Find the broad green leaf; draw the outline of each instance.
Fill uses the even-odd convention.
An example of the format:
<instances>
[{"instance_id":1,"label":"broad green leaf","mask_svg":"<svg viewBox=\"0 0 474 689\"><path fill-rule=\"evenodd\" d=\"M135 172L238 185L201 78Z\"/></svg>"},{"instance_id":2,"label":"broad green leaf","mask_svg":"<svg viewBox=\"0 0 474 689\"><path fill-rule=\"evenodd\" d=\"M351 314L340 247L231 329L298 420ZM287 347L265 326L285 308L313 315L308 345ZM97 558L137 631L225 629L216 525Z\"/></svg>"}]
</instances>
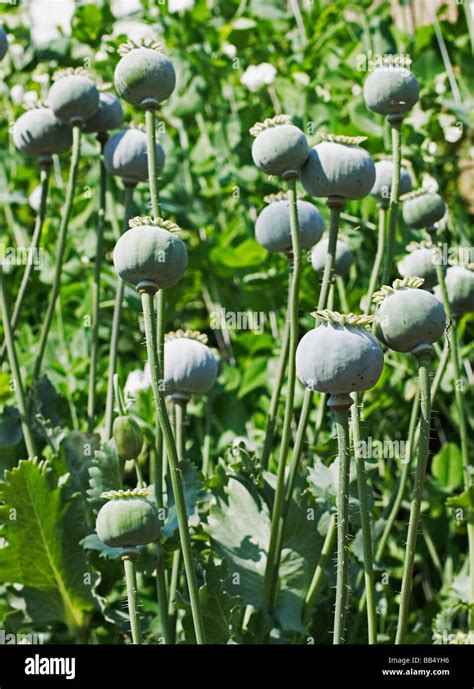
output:
<instances>
[{"instance_id":1,"label":"broad green leaf","mask_svg":"<svg viewBox=\"0 0 474 689\"><path fill-rule=\"evenodd\" d=\"M463 479L463 472L461 452L458 446L453 443L445 443L440 450L435 456L432 461L431 470L433 475L441 485L449 490L453 490L462 485Z\"/></svg>"},{"instance_id":2,"label":"broad green leaf","mask_svg":"<svg viewBox=\"0 0 474 689\"><path fill-rule=\"evenodd\" d=\"M254 239L246 239L239 245L235 247L224 246L212 248L211 255L211 260L217 264L221 263L227 267L236 269L260 265L265 261L266 255L265 249L258 244Z\"/></svg>"},{"instance_id":3,"label":"broad green leaf","mask_svg":"<svg viewBox=\"0 0 474 689\"><path fill-rule=\"evenodd\" d=\"M83 583L89 567L79 542L83 535L84 521L77 498L66 498L63 489L50 485L48 471L44 464L22 460L16 468L5 474L5 481L0 484L0 499L3 503L0 513L3 523L2 535L7 543L0 550L0 578L4 582L21 584L31 590L32 600L36 601L44 621L61 621L72 630L83 628L87 622L87 613L93 609L93 598L90 589Z\"/></svg>"},{"instance_id":4,"label":"broad green leaf","mask_svg":"<svg viewBox=\"0 0 474 689\"><path fill-rule=\"evenodd\" d=\"M89 483L90 487L87 492L88 500L99 508L103 503L104 499L100 497L103 492L114 490L119 490L123 488L122 481L121 463L117 455L113 439L104 444L101 451L96 451L89 472Z\"/></svg>"}]
</instances>

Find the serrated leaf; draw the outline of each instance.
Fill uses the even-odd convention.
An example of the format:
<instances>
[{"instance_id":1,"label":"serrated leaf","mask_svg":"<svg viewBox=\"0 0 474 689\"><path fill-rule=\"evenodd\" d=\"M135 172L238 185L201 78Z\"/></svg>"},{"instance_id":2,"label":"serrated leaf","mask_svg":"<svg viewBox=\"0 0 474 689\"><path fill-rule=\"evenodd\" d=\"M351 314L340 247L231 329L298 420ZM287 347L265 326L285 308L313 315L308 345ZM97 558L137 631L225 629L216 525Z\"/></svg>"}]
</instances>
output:
<instances>
[{"instance_id":1,"label":"serrated leaf","mask_svg":"<svg viewBox=\"0 0 474 689\"><path fill-rule=\"evenodd\" d=\"M7 546L0 548L0 578L4 582L21 584L31 590L31 606L41 611L42 621L61 621L72 630L83 628L87 621L87 612L93 609L93 598L90 590L84 585L84 576L89 568L79 542L83 535L84 521L77 498L65 498L62 489L50 485L48 471L44 466L32 461L22 460L16 468L5 474L5 481L0 484L0 499L3 503L1 510L3 521L2 535L5 539Z\"/></svg>"},{"instance_id":2,"label":"serrated leaf","mask_svg":"<svg viewBox=\"0 0 474 689\"><path fill-rule=\"evenodd\" d=\"M114 441L110 440L103 445L102 450L95 452L91 467L89 469L89 483L90 487L87 493L89 502L98 507L104 503L104 499L100 497L103 492L122 489L122 478L121 463L116 452Z\"/></svg>"}]
</instances>

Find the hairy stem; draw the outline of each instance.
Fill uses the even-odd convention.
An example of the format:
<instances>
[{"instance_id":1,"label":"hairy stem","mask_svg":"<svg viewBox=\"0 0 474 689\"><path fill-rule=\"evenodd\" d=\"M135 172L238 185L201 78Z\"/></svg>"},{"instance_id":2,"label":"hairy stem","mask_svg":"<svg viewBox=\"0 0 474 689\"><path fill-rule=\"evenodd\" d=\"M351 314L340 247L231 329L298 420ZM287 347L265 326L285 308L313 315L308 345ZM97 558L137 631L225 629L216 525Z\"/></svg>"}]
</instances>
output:
<instances>
[{"instance_id":1,"label":"hairy stem","mask_svg":"<svg viewBox=\"0 0 474 689\"><path fill-rule=\"evenodd\" d=\"M135 645L141 644L141 636L138 609L138 595L136 581L135 561L135 556L124 555L123 558L126 582L127 595L130 621L132 638L132 643Z\"/></svg>"},{"instance_id":2,"label":"hairy stem","mask_svg":"<svg viewBox=\"0 0 474 689\"><path fill-rule=\"evenodd\" d=\"M310 619L311 613L323 580L323 576L329 560L333 548L336 532L336 516L334 513L330 518L326 535L320 555L319 560L305 598L303 613L303 620L304 624L308 623Z\"/></svg>"},{"instance_id":3,"label":"hairy stem","mask_svg":"<svg viewBox=\"0 0 474 689\"><path fill-rule=\"evenodd\" d=\"M337 497L337 565L336 598L334 623L333 644L338 645L343 644L345 640L345 621L347 608L348 588L348 580L349 502L350 449L349 428L349 412L347 408L336 408L334 412L338 441L339 473L339 479Z\"/></svg>"},{"instance_id":4,"label":"hairy stem","mask_svg":"<svg viewBox=\"0 0 474 689\"><path fill-rule=\"evenodd\" d=\"M191 540L187 517L186 507L177 450L166 408L165 400L160 388L160 375L157 350L156 328L153 305L153 294L142 290L141 294L148 356L150 366L155 412L159 420L168 458L170 475L175 501L182 550L189 592L197 644L205 643L205 635L196 575L192 553Z\"/></svg>"}]
</instances>

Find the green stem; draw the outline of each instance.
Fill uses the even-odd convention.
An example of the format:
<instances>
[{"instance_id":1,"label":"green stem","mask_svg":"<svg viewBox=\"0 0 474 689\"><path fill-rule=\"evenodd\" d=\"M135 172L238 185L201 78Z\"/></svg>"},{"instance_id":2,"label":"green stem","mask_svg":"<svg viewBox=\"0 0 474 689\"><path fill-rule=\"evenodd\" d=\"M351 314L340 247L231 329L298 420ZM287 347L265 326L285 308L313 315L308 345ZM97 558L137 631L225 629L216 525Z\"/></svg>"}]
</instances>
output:
<instances>
[{"instance_id":1,"label":"green stem","mask_svg":"<svg viewBox=\"0 0 474 689\"><path fill-rule=\"evenodd\" d=\"M132 638L132 642L135 646L141 644L141 636L138 611L138 595L136 582L135 565L135 561L136 554L125 554L123 558L126 582L127 595L130 621Z\"/></svg>"},{"instance_id":2,"label":"green stem","mask_svg":"<svg viewBox=\"0 0 474 689\"><path fill-rule=\"evenodd\" d=\"M452 319L452 315L446 286L445 275L442 265L437 262L436 267L437 277L448 322L451 322L450 335L450 345L451 361L454 372L454 394L458 418L464 481L464 489L468 492L470 503L469 507L470 515L474 514L474 492L472 488L472 466L469 454L469 447L468 432L462 393L463 379L461 373L459 349L456 321ZM474 632L474 525L470 516L467 526L468 539L470 583L469 631Z\"/></svg>"},{"instance_id":3,"label":"green stem","mask_svg":"<svg viewBox=\"0 0 474 689\"><path fill-rule=\"evenodd\" d=\"M12 373L17 404L20 415L23 435L29 458L33 459L36 455L35 443L34 443L32 430L30 426L29 418L22 380L14 340L13 333L8 315L8 309L2 264L0 261L0 308L2 316L5 340L11 372Z\"/></svg>"},{"instance_id":4,"label":"green stem","mask_svg":"<svg viewBox=\"0 0 474 689\"><path fill-rule=\"evenodd\" d=\"M290 292L287 317L289 321L290 335L288 369L287 393L279 458L277 480L272 515L270 539L263 586L262 603L258 634L258 639L262 640L266 634L267 618L273 607L272 592L274 588L273 583L278 577L278 564L275 560L277 542L284 496L285 480L285 474L291 431L291 425L293 414L296 373L295 358L298 341L298 315L299 293L302 265L299 228L297 212L296 181L293 177L287 181L293 258L293 271L290 278Z\"/></svg>"},{"instance_id":5,"label":"green stem","mask_svg":"<svg viewBox=\"0 0 474 689\"><path fill-rule=\"evenodd\" d=\"M344 313L348 313L350 312L344 280L342 276L338 275L336 277L336 282L341 310Z\"/></svg>"},{"instance_id":6,"label":"green stem","mask_svg":"<svg viewBox=\"0 0 474 689\"><path fill-rule=\"evenodd\" d=\"M176 596L178 588L179 577L181 558L181 551L179 548L173 552L173 556L170 581L169 594L169 617L173 643L175 643L176 637L177 614L176 601Z\"/></svg>"},{"instance_id":7,"label":"green stem","mask_svg":"<svg viewBox=\"0 0 474 689\"><path fill-rule=\"evenodd\" d=\"M267 419L267 423L265 439L261 460L262 469L267 470L273 446L277 419L277 413L281 390L288 360L288 356L290 333L290 322L287 317L285 324L281 345L281 349L278 364L276 379L272 381L272 394Z\"/></svg>"},{"instance_id":8,"label":"green stem","mask_svg":"<svg viewBox=\"0 0 474 689\"><path fill-rule=\"evenodd\" d=\"M211 431L212 413L212 397L208 397L205 412L204 440L203 443L203 452L202 471L204 476L207 478L212 470L211 463L211 447L212 435Z\"/></svg>"},{"instance_id":9,"label":"green stem","mask_svg":"<svg viewBox=\"0 0 474 689\"><path fill-rule=\"evenodd\" d=\"M326 259L319 299L318 304L318 310L323 310L327 302L331 283L333 282L333 274L335 262L340 217L343 206L341 200L328 199L327 205L330 207L330 224Z\"/></svg>"},{"instance_id":10,"label":"green stem","mask_svg":"<svg viewBox=\"0 0 474 689\"><path fill-rule=\"evenodd\" d=\"M124 283L119 277L116 283L116 287L112 325L109 351L106 406L104 426L104 434L106 440L110 438L112 433L114 410L114 394L113 381L115 372L118 350L118 342L120 331L121 316L124 293ZM123 231L128 230L128 224L133 212L133 202L134 186L126 186L124 193L124 212Z\"/></svg>"},{"instance_id":11,"label":"green stem","mask_svg":"<svg viewBox=\"0 0 474 689\"><path fill-rule=\"evenodd\" d=\"M79 126L73 126L73 141L69 177L66 193L65 203L62 212L57 245L56 252L55 272L50 293L50 299L41 332L37 356L33 371L32 377L33 383L37 381L41 371L41 367L52 322L57 298L59 293L60 287L63 263L66 247L69 221L73 205L79 167L81 138L81 130Z\"/></svg>"},{"instance_id":12,"label":"green stem","mask_svg":"<svg viewBox=\"0 0 474 689\"><path fill-rule=\"evenodd\" d=\"M158 183L156 151L156 118L154 109L149 108L145 112L145 117L147 137L147 151L148 169L149 183L151 202L151 208L153 216L158 217L161 215L160 208Z\"/></svg>"},{"instance_id":13,"label":"green stem","mask_svg":"<svg viewBox=\"0 0 474 689\"><path fill-rule=\"evenodd\" d=\"M43 161L40 165L40 177L41 193L40 202L29 250L31 254L30 260L26 263L25 268L10 319L11 329L13 333L17 325L20 312L30 281L32 271L34 266L33 255L39 247L46 212L49 184L49 174L50 162ZM4 342L0 351L0 360L3 359L6 344Z\"/></svg>"},{"instance_id":14,"label":"green stem","mask_svg":"<svg viewBox=\"0 0 474 689\"><path fill-rule=\"evenodd\" d=\"M403 644L405 637L408 619L412 582L413 571L416 549L417 532L419 525L424 484L429 453L429 445L431 410L431 398L429 380L429 373L431 362L432 346L422 345L423 349L417 354L419 371L420 399L420 433L418 457L413 497L411 502L410 515L406 546L405 558L400 599L400 605L396 640L395 644Z\"/></svg>"},{"instance_id":15,"label":"green stem","mask_svg":"<svg viewBox=\"0 0 474 689\"><path fill-rule=\"evenodd\" d=\"M365 468L365 460L361 449L361 438L359 412L359 396L356 392L354 399L354 404L351 409L353 442L355 448L355 453L357 473L357 480L360 509L361 526L363 543L365 588L367 602L368 644L377 644L377 621L375 597L375 585L373 565L372 539L370 517L368 502L367 487L367 480Z\"/></svg>"},{"instance_id":16,"label":"green stem","mask_svg":"<svg viewBox=\"0 0 474 689\"><path fill-rule=\"evenodd\" d=\"M348 581L349 499L350 451L349 426L349 404L352 404L352 399L347 395L348 399L339 401L337 397L331 396L328 404L333 407L338 440L339 474L338 490L336 499L337 507L337 565L336 598L334 623L333 644L337 645L345 643L345 621L347 608L348 588Z\"/></svg>"},{"instance_id":17,"label":"green stem","mask_svg":"<svg viewBox=\"0 0 474 689\"><path fill-rule=\"evenodd\" d=\"M88 418L88 432L93 433L95 422L95 401L98 355L99 334L100 316L100 283L102 263L103 244L105 227L106 197L107 175L103 155L105 140L101 139L99 198L99 205L97 231L96 250L94 273L92 288L92 321L88 400L87 412Z\"/></svg>"},{"instance_id":18,"label":"green stem","mask_svg":"<svg viewBox=\"0 0 474 689\"><path fill-rule=\"evenodd\" d=\"M153 294L142 290L141 295L144 319L147 349L151 375L155 412L159 420L168 457L170 475L175 501L182 550L190 598L197 644L205 643L205 636L196 575L192 554L191 539L188 525L186 507L177 450L166 408L165 400L160 389L160 377L157 348L156 333L156 328L153 305Z\"/></svg>"},{"instance_id":19,"label":"green stem","mask_svg":"<svg viewBox=\"0 0 474 689\"><path fill-rule=\"evenodd\" d=\"M393 171L390 200L389 209L388 233L384 267L382 275L382 285L389 284L391 274L394 255L398 213L401 158L401 129L402 121L391 122Z\"/></svg>"},{"instance_id":20,"label":"green stem","mask_svg":"<svg viewBox=\"0 0 474 689\"><path fill-rule=\"evenodd\" d=\"M303 621L305 625L309 622L312 610L323 579L323 575L327 566L333 548L336 532L336 516L334 513L330 518L326 535L320 555L318 563L316 568L306 596L303 611Z\"/></svg>"},{"instance_id":21,"label":"green stem","mask_svg":"<svg viewBox=\"0 0 474 689\"><path fill-rule=\"evenodd\" d=\"M370 313L372 298L378 284L379 276L385 249L385 236L386 214L386 208L383 206L379 206L379 215L378 234L376 255L371 273L367 295L366 297L367 301L364 311Z\"/></svg>"}]
</instances>

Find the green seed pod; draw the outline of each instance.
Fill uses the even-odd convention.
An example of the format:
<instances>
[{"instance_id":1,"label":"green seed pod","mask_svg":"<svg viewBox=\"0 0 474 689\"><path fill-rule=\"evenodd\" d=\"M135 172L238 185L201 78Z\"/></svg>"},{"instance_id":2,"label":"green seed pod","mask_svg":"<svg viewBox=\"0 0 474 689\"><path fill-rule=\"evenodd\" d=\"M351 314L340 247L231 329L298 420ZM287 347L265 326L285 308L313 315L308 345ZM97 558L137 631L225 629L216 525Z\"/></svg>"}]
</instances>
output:
<instances>
[{"instance_id":1,"label":"green seed pod","mask_svg":"<svg viewBox=\"0 0 474 689\"><path fill-rule=\"evenodd\" d=\"M110 174L121 177L125 186L133 186L148 179L147 135L138 128L130 127L119 132L110 138L104 146L104 162L107 170ZM158 175L162 172L165 162L165 155L162 146L157 142L156 147L156 155Z\"/></svg>"},{"instance_id":2,"label":"green seed pod","mask_svg":"<svg viewBox=\"0 0 474 689\"><path fill-rule=\"evenodd\" d=\"M113 93L106 91L99 91L99 107L95 114L84 123L83 131L87 133L105 133L111 130L117 129L121 127L123 122L123 109L120 101Z\"/></svg>"},{"instance_id":3,"label":"green seed pod","mask_svg":"<svg viewBox=\"0 0 474 689\"><path fill-rule=\"evenodd\" d=\"M188 257L185 245L177 235L179 227L170 221L166 221L161 218L141 217L130 220L131 229L125 232L117 241L113 254L114 265L117 272L124 281L136 286L138 290L149 288L156 290L173 286L183 277L188 265Z\"/></svg>"},{"instance_id":4,"label":"green seed pod","mask_svg":"<svg viewBox=\"0 0 474 689\"><path fill-rule=\"evenodd\" d=\"M466 267L461 265L451 266L446 270L445 280L448 299L451 309L452 315L458 318L465 314L474 312L474 272ZM441 291L438 285L434 290L435 297L440 301L442 301Z\"/></svg>"},{"instance_id":5,"label":"green seed pod","mask_svg":"<svg viewBox=\"0 0 474 689\"><path fill-rule=\"evenodd\" d=\"M436 265L437 255L436 248L416 245L416 248L407 247L410 252L402 259L398 265L399 274L403 277L419 277L424 280L423 284L423 288L430 289L436 284L437 280Z\"/></svg>"},{"instance_id":6,"label":"green seed pod","mask_svg":"<svg viewBox=\"0 0 474 689\"><path fill-rule=\"evenodd\" d=\"M370 194L376 198L379 205L386 208L389 206L392 185L393 169L393 161L386 159L375 162L376 178ZM406 169L401 167L400 173L399 196L409 193L412 189L412 181L410 176Z\"/></svg>"},{"instance_id":7,"label":"green seed pod","mask_svg":"<svg viewBox=\"0 0 474 689\"><path fill-rule=\"evenodd\" d=\"M408 277L401 280L394 280L393 287L385 286L379 291L375 293L373 299L379 306L376 319L381 338L388 347L398 352L411 352L420 345L432 344L440 338L446 328L446 315L442 304L429 292L419 288L424 283L419 277Z\"/></svg>"},{"instance_id":8,"label":"green seed pod","mask_svg":"<svg viewBox=\"0 0 474 689\"><path fill-rule=\"evenodd\" d=\"M0 61L4 58L8 51L8 41L6 33L2 27L0 27Z\"/></svg>"},{"instance_id":9,"label":"green seed pod","mask_svg":"<svg viewBox=\"0 0 474 689\"><path fill-rule=\"evenodd\" d=\"M296 357L296 371L299 379L308 389L335 395L348 394L354 391L363 391L372 388L377 382L383 369L384 362L383 351L376 337L366 330L366 326L374 320L372 316L357 316L353 314L343 315L325 310L312 315L325 322L304 335L297 348Z\"/></svg>"},{"instance_id":10,"label":"green seed pod","mask_svg":"<svg viewBox=\"0 0 474 689\"><path fill-rule=\"evenodd\" d=\"M174 397L188 399L193 395L205 394L210 390L216 381L218 370L217 362L211 350L207 345L207 336L195 331L180 331L168 333L165 339L164 352L164 379L166 392Z\"/></svg>"},{"instance_id":11,"label":"green seed pod","mask_svg":"<svg viewBox=\"0 0 474 689\"><path fill-rule=\"evenodd\" d=\"M113 435L118 455L123 462L138 458L142 449L144 440L142 431L132 418L128 416L119 416L115 418L113 425Z\"/></svg>"},{"instance_id":12,"label":"green seed pod","mask_svg":"<svg viewBox=\"0 0 474 689\"><path fill-rule=\"evenodd\" d=\"M370 193L375 181L375 166L370 154L358 145L367 137L351 137L328 135L320 135L323 141L310 150L309 156L301 172L301 183L308 194L320 198L339 197L356 200L365 197Z\"/></svg>"},{"instance_id":13,"label":"green seed pod","mask_svg":"<svg viewBox=\"0 0 474 689\"><path fill-rule=\"evenodd\" d=\"M252 147L252 157L257 167L269 175L273 175L285 177L296 175L307 159L309 151L307 141L303 132L296 126L289 124L291 117L287 115L279 115L271 119L267 119L262 123L257 123L250 129L250 133L256 137Z\"/></svg>"},{"instance_id":14,"label":"green seed pod","mask_svg":"<svg viewBox=\"0 0 474 689\"><path fill-rule=\"evenodd\" d=\"M99 93L95 85L88 75L87 71L80 68L61 70L54 75L54 82L49 92L48 104L58 119L71 125L82 124L96 113L99 107Z\"/></svg>"},{"instance_id":15,"label":"green seed pod","mask_svg":"<svg viewBox=\"0 0 474 689\"><path fill-rule=\"evenodd\" d=\"M348 273L354 260L354 256L348 244L338 238L336 246L336 250L334 270L337 275L344 276ZM325 266L329 240L326 236L311 250L311 262L314 270L317 272L323 273Z\"/></svg>"},{"instance_id":16,"label":"green seed pod","mask_svg":"<svg viewBox=\"0 0 474 689\"><path fill-rule=\"evenodd\" d=\"M289 203L285 195L273 195L264 198L269 204L259 215L256 222L255 231L256 239L268 252L282 252L288 254L292 249ZM324 228L324 221L318 209L311 203L301 200L297 200L297 209L301 249L308 249L317 243L321 238Z\"/></svg>"},{"instance_id":17,"label":"green seed pod","mask_svg":"<svg viewBox=\"0 0 474 689\"><path fill-rule=\"evenodd\" d=\"M401 199L403 202L403 219L406 224L416 229L424 229L430 227L444 217L446 210L446 206L442 198L436 193L428 192L424 190L417 190L406 195Z\"/></svg>"},{"instance_id":18,"label":"green seed pod","mask_svg":"<svg viewBox=\"0 0 474 689\"><path fill-rule=\"evenodd\" d=\"M364 84L363 93L366 104L371 111L384 115L400 116L411 110L419 98L419 84L414 75L398 61L386 64L376 69L369 75Z\"/></svg>"},{"instance_id":19,"label":"green seed pod","mask_svg":"<svg viewBox=\"0 0 474 689\"><path fill-rule=\"evenodd\" d=\"M56 118L52 110L46 107L38 107L30 110L21 115L15 123L13 129L13 141L18 150L27 155L48 158L54 154L60 154L70 149L72 142L72 131L70 127Z\"/></svg>"},{"instance_id":20,"label":"green seed pod","mask_svg":"<svg viewBox=\"0 0 474 689\"><path fill-rule=\"evenodd\" d=\"M124 490L103 493L101 497L107 498L108 502L101 508L97 517L96 524L97 535L104 544L110 547L121 548L130 548L146 545L156 540L160 531L159 515L156 507L151 501L147 499L148 491L144 489Z\"/></svg>"},{"instance_id":21,"label":"green seed pod","mask_svg":"<svg viewBox=\"0 0 474 689\"><path fill-rule=\"evenodd\" d=\"M122 56L116 67L114 77L115 84L118 94L131 105L144 108L151 107L156 107L170 96L176 86L176 77L174 68L171 62L161 51L161 44L151 39L144 39L139 42L129 41L119 47L119 51Z\"/></svg>"}]
</instances>

